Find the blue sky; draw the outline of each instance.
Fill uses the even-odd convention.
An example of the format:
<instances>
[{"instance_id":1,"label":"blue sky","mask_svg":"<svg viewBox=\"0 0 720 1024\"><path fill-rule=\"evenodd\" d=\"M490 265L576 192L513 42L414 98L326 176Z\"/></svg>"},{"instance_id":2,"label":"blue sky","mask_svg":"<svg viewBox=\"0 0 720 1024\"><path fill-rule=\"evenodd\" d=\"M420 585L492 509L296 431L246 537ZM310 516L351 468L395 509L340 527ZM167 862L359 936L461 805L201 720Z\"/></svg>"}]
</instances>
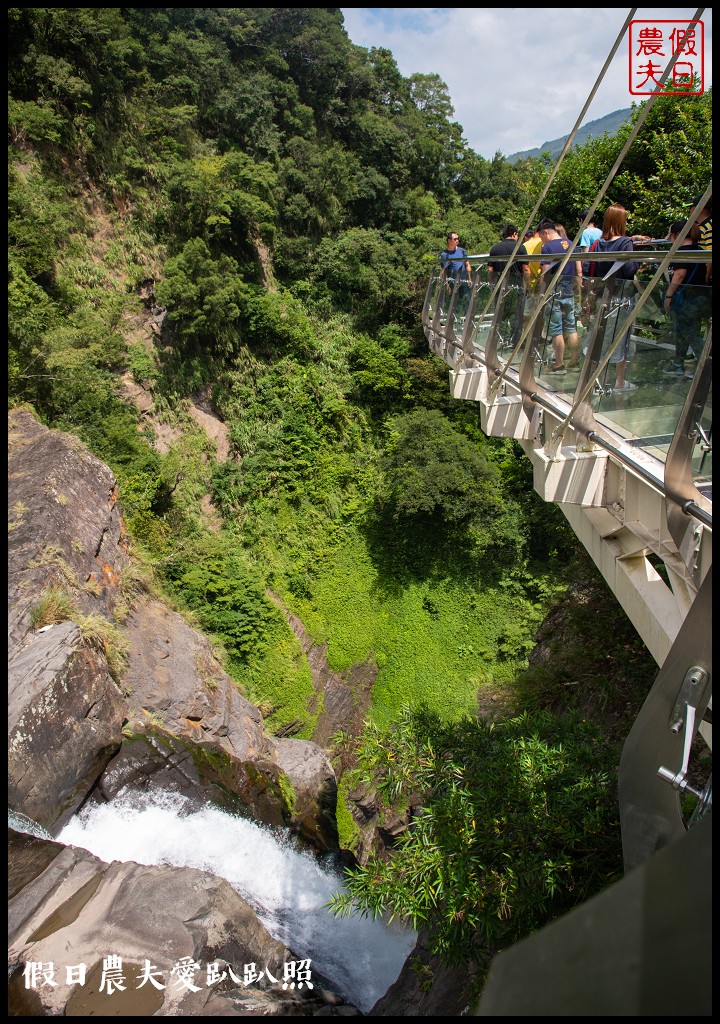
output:
<instances>
[{"instance_id":1,"label":"blue sky","mask_svg":"<svg viewBox=\"0 0 720 1024\"><path fill-rule=\"evenodd\" d=\"M350 41L361 46L390 48L403 75L437 72L448 86L457 119L470 146L483 156L490 159L498 150L507 155L564 135L571 130L629 12L630 8L448 8L341 8ZM623 41L583 122L587 122L643 99L629 93L628 76L629 54L627 41ZM697 8L637 8L635 20L691 19ZM712 12L709 7L701 16L705 26L705 87L712 84Z\"/></svg>"}]
</instances>

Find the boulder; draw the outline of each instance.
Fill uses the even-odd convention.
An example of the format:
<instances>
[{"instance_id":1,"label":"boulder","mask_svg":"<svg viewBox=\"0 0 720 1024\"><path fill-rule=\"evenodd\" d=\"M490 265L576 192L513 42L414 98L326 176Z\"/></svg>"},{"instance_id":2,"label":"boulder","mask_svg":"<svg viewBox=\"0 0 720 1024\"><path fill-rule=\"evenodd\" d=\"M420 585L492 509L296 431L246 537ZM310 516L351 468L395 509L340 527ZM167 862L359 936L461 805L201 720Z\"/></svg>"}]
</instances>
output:
<instances>
[{"instance_id":1,"label":"boulder","mask_svg":"<svg viewBox=\"0 0 720 1024\"><path fill-rule=\"evenodd\" d=\"M130 644L128 665L123 677L131 710L141 709L155 717L167 731L193 742L211 742L238 761L273 757L272 741L264 734L261 712L243 697L214 656L209 640L187 624L182 617L157 600L142 599L132 610L125 624L125 631Z\"/></svg>"},{"instance_id":2,"label":"boulder","mask_svg":"<svg viewBox=\"0 0 720 1024\"><path fill-rule=\"evenodd\" d=\"M284 964L298 958L269 934L245 900L224 880L198 869L103 862L85 851L10 832L10 873L17 879L16 861L23 860L29 865L9 904L9 1015L122 1016L149 1015L309 1015L329 1005L320 993L325 981L313 974L314 990L283 987ZM264 975L245 984L245 968L252 966L254 973ZM42 964L46 970L33 981L33 964ZM207 965L216 965L219 982L213 983ZM107 980L112 975L120 982L109 994ZM76 969L68 985L67 968ZM106 958L117 957L114 971ZM141 984L142 977L151 974L153 979Z\"/></svg>"},{"instance_id":3,"label":"boulder","mask_svg":"<svg viewBox=\"0 0 720 1024\"><path fill-rule=\"evenodd\" d=\"M104 653L83 638L77 624L65 622L30 635L10 659L8 675L9 687L8 728L9 806L33 819L48 830L60 829L81 804L112 756L120 747L124 708L121 694L109 674Z\"/></svg>"},{"instance_id":4,"label":"boulder","mask_svg":"<svg viewBox=\"0 0 720 1024\"><path fill-rule=\"evenodd\" d=\"M338 836L336 820L337 784L333 769L324 751L313 742L286 738L274 740L275 756L277 763L292 787L291 824L316 848L323 850L336 850L338 846Z\"/></svg>"},{"instance_id":5,"label":"boulder","mask_svg":"<svg viewBox=\"0 0 720 1024\"><path fill-rule=\"evenodd\" d=\"M130 728L153 735L154 754L139 747L126 755L143 761L146 775L172 767L176 773L175 788L188 791L177 772L210 789L210 796L220 804L231 803L234 794L255 819L271 825L286 824L297 826L303 835L324 850L337 847L337 832L334 825L336 787L334 774L324 752L312 742L291 740L273 741L264 733L261 713L242 696L213 654L209 641L159 601L143 600L132 611L125 626L131 649L124 683L130 695ZM287 753L282 764L277 757L278 744L303 752L293 756Z\"/></svg>"},{"instance_id":6,"label":"boulder","mask_svg":"<svg viewBox=\"0 0 720 1024\"><path fill-rule=\"evenodd\" d=\"M181 739L157 725L149 725L145 730L125 739L118 755L110 761L88 801L107 801L121 793L136 792L150 795L165 792L178 792L190 801L190 806L198 809L210 802L227 811L267 825L280 827L291 824L288 787L281 782L281 771L274 761L237 761L210 743L195 743L187 739Z\"/></svg>"}]
</instances>

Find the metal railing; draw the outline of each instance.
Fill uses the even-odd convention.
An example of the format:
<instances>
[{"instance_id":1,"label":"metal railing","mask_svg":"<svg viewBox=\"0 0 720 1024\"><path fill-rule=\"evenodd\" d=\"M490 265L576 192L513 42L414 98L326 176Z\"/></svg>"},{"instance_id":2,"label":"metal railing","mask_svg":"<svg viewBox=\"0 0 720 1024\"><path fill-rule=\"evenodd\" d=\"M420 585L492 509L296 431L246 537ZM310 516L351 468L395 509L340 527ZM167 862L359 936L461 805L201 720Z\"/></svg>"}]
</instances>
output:
<instances>
[{"instance_id":1,"label":"metal railing","mask_svg":"<svg viewBox=\"0 0 720 1024\"><path fill-rule=\"evenodd\" d=\"M555 413L562 429L545 443L558 442L562 433L573 427L587 443L606 446L615 457L688 504L684 511L711 527L711 509L693 491L712 495L711 288L693 283L682 287L682 307L667 312L663 299L666 283L660 280L648 291L640 317L633 315L637 301L665 251L579 255L577 259L592 260L608 271L631 259L642 264L632 281L596 278L560 279L560 287L546 289L544 273L533 275L527 288L517 274L509 274L495 301L483 316L479 316L494 285L485 256L473 258L472 280L466 281L458 274L452 286L440 267L429 278L422 323L433 350L453 369L486 367L490 396L500 386L513 388L523 397L529 418L534 404ZM682 448L690 475L668 459L677 430L692 434L692 449ZM566 331L565 369L558 372L552 337L574 319L576 331ZM695 252L687 259L699 266L711 260L711 252ZM521 257L538 268L547 257ZM689 399L692 409L691 424L683 413ZM528 333L526 324L534 316L536 321ZM681 264L686 257L677 255L673 264Z\"/></svg>"}]
</instances>

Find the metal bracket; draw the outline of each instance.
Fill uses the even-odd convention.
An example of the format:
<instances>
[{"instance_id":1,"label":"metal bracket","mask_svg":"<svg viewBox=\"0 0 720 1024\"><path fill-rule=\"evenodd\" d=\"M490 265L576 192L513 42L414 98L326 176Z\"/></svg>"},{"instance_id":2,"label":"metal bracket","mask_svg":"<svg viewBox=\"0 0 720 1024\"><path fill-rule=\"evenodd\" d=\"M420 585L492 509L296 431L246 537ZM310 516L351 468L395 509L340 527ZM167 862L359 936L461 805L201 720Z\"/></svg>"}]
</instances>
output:
<instances>
[{"instance_id":1,"label":"metal bracket","mask_svg":"<svg viewBox=\"0 0 720 1024\"><path fill-rule=\"evenodd\" d=\"M694 528L693 533L693 555L692 566L695 571L699 568L703 533L704 528L702 524L698 523Z\"/></svg>"},{"instance_id":2,"label":"metal bracket","mask_svg":"<svg viewBox=\"0 0 720 1024\"><path fill-rule=\"evenodd\" d=\"M700 423L696 422L694 425L694 430L692 436L696 444L699 444L701 451L708 453L712 451L712 444L710 439Z\"/></svg>"},{"instance_id":3,"label":"metal bracket","mask_svg":"<svg viewBox=\"0 0 720 1024\"><path fill-rule=\"evenodd\" d=\"M707 672L699 666L693 666L686 674L680 691L673 707L669 722L670 731L677 735L684 730L684 738L682 762L680 769L676 772L663 766L658 768L658 775L672 786L675 790L690 792L699 799L703 799L703 792L691 786L687 780L687 775L690 753L695 731L697 707L702 703L709 677Z\"/></svg>"}]
</instances>

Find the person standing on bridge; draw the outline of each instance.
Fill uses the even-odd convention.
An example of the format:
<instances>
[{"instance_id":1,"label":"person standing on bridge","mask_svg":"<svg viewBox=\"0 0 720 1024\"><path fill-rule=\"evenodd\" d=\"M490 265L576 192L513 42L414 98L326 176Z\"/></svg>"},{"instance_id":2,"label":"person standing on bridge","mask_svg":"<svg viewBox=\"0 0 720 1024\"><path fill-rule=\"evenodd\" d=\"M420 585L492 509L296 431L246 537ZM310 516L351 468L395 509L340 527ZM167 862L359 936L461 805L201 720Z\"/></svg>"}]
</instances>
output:
<instances>
[{"instance_id":1,"label":"person standing on bridge","mask_svg":"<svg viewBox=\"0 0 720 1024\"><path fill-rule=\"evenodd\" d=\"M548 331L551 337L554 361L546 372L553 375L563 375L567 372L564 362L565 345L569 346L571 358L570 369L578 365L580 348L575 315L575 297L580 295L582 276L582 265L580 260L569 260L563 269L561 275L554 288L548 321ZM547 218L540 221L537 230L543 244L541 251L543 255L563 256L570 247L570 240L561 238L556 229L554 220ZM557 259L545 268L545 275L549 277L553 276Z\"/></svg>"},{"instance_id":2,"label":"person standing on bridge","mask_svg":"<svg viewBox=\"0 0 720 1024\"><path fill-rule=\"evenodd\" d=\"M663 301L663 309L670 316L675 346L675 360L662 372L667 376L683 379L691 379L695 374L685 368L685 360L697 360L704 346L703 315L707 306L706 293L711 290L705 286L705 264L676 261L669 266L670 280ZM700 230L695 223L677 253L688 254L699 249ZM673 243L684 227L685 221L676 221L670 227L668 238Z\"/></svg>"},{"instance_id":3,"label":"person standing on bridge","mask_svg":"<svg viewBox=\"0 0 720 1024\"><path fill-rule=\"evenodd\" d=\"M540 255L542 247L542 241L538 233L536 228L531 227L525 232L523 244L528 255ZM541 270L540 263L534 261L529 264L529 271L531 291L535 293L537 284L540 278Z\"/></svg>"},{"instance_id":4,"label":"person standing on bridge","mask_svg":"<svg viewBox=\"0 0 720 1024\"><path fill-rule=\"evenodd\" d=\"M635 278L639 265L637 261L627 261L620 265L613 276L617 284L606 315L605 336L607 342L612 346L631 315L635 305L636 289ZM592 243L588 256L594 251L603 252L625 252L634 250L633 241L626 233L628 214L626 208L614 203L605 211L601 238ZM629 329L624 332L609 361L615 368L616 379L612 389L612 393L625 393L637 390L637 385L625 380L627 364L635 351L635 344ZM590 261L586 264L589 276L605 278L612 264Z\"/></svg>"},{"instance_id":5,"label":"person standing on bridge","mask_svg":"<svg viewBox=\"0 0 720 1024\"><path fill-rule=\"evenodd\" d=\"M594 242L602 236L602 230L594 225L594 221L591 219L587 226L584 230L581 236L578 247L582 251L587 251ZM589 214L589 210L585 209L579 214L578 223L582 224Z\"/></svg>"},{"instance_id":6,"label":"person standing on bridge","mask_svg":"<svg viewBox=\"0 0 720 1024\"><path fill-rule=\"evenodd\" d=\"M455 312L456 317L464 317L469 301L472 269L464 249L459 246L459 237L456 232L450 231L447 236L447 248L441 253L442 277L447 292L451 293L458 280L458 294Z\"/></svg>"},{"instance_id":7,"label":"person standing on bridge","mask_svg":"<svg viewBox=\"0 0 720 1024\"><path fill-rule=\"evenodd\" d=\"M525 302L525 290L530 277L530 268L527 262L518 260L511 265L506 281L513 293L510 297L514 302L510 315L512 326L510 345L514 347L521 335ZM490 258L487 265L490 276L490 283L494 285L504 269L507 259L514 251L518 238L518 228L513 224L507 224L503 231L502 240L491 247L489 254ZM521 243L517 255L526 255L526 247Z\"/></svg>"},{"instance_id":8,"label":"person standing on bridge","mask_svg":"<svg viewBox=\"0 0 720 1024\"><path fill-rule=\"evenodd\" d=\"M541 274L541 265L539 261L529 261L529 277L525 280L527 292L525 310L525 316L528 317L534 312L536 303L538 287ZM523 244L528 255L541 255L542 241L535 227L531 227L525 232Z\"/></svg>"},{"instance_id":9,"label":"person standing on bridge","mask_svg":"<svg viewBox=\"0 0 720 1024\"><path fill-rule=\"evenodd\" d=\"M696 222L698 229L698 248L705 250L712 250L712 195L699 212ZM712 285L712 263L707 263L706 268L705 279L704 283L708 285ZM695 197L690 212L691 215L702 200L702 194Z\"/></svg>"},{"instance_id":10,"label":"person standing on bridge","mask_svg":"<svg viewBox=\"0 0 720 1024\"><path fill-rule=\"evenodd\" d=\"M499 277L508 258L513 252L518 239L518 229L514 224L509 224L504 227L501 241L492 246L489 253L488 270ZM512 278L512 284L522 283L526 277L530 277L530 267L526 261L518 260L511 265L509 274ZM524 243L519 246L517 255L522 256L527 255L527 250ZM522 280L518 281L519 276Z\"/></svg>"}]
</instances>

